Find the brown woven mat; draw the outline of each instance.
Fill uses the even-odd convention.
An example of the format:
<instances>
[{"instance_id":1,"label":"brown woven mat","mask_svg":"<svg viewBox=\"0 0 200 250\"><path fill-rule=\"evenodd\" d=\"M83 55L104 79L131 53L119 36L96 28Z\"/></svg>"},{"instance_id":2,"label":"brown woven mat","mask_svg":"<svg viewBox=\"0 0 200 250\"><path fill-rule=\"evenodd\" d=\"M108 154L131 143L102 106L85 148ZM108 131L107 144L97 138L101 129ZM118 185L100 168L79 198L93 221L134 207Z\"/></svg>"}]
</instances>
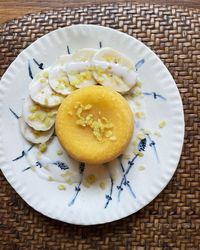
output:
<instances>
[{"instance_id":1,"label":"brown woven mat","mask_svg":"<svg viewBox=\"0 0 200 250\"><path fill-rule=\"evenodd\" d=\"M117 29L137 38L151 48L163 61L175 79L183 100L185 113L186 131L183 153L177 171L167 187L159 196L146 207L135 214L119 221L103 225L85 227L66 224L48 218L31 209L18 195L7 182L2 174L0 174L0 249L122 249L200 249L200 163L200 52L200 36L199 32L200 24L200 10L196 10L174 7L160 7L156 5L124 3L120 4L111 4L95 5L87 7L69 8L42 12L25 16L21 18L12 20L0 26L0 77L9 65L21 51L38 38L52 30L62 27L80 23L97 24Z\"/></svg>"}]
</instances>

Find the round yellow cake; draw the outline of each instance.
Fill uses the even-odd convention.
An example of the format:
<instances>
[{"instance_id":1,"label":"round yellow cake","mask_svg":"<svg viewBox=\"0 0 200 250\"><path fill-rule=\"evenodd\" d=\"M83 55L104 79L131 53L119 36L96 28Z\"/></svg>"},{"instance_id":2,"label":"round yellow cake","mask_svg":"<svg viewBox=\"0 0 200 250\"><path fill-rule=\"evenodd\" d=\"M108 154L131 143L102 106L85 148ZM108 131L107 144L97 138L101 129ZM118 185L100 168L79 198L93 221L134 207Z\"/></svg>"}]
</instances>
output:
<instances>
[{"instance_id":1,"label":"round yellow cake","mask_svg":"<svg viewBox=\"0 0 200 250\"><path fill-rule=\"evenodd\" d=\"M61 144L68 154L75 159L81 162L96 164L108 162L119 156L124 150L128 144L132 136L134 127L133 114L125 98L115 91L109 88L101 86L88 86L75 91L67 97L59 107L56 119L56 134Z\"/></svg>"}]
</instances>

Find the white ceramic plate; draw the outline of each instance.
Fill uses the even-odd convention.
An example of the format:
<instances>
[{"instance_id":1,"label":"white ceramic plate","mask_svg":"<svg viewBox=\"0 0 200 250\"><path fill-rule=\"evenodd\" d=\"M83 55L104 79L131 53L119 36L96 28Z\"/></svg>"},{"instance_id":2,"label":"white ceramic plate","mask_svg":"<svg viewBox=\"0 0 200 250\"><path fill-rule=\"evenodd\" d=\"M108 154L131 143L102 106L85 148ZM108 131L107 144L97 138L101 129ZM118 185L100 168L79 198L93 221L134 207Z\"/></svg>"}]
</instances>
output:
<instances>
[{"instance_id":1,"label":"white ceramic plate","mask_svg":"<svg viewBox=\"0 0 200 250\"><path fill-rule=\"evenodd\" d=\"M36 41L22 52L10 66L2 78L0 86L0 164L3 173L16 192L34 209L47 216L69 223L86 225L104 223L114 221L134 213L146 205L156 197L168 183L176 169L182 149L184 134L184 119L182 103L177 87L171 75L161 61L152 51L139 41L123 33L107 28L91 25L76 25L51 32ZM129 100L131 107L136 111L145 113L147 119L135 118L136 129L131 143L125 153L130 155L130 159L118 159L105 166L83 166L79 163L69 158L64 153L61 157L56 154L57 149L62 149L55 137L42 159L37 159L37 147L33 147L23 139L19 131L18 123L15 114L20 116L24 98L28 95L28 84L36 73L52 64L59 55L82 48L97 48L102 47L111 47L130 57L135 65L141 82L143 95ZM132 143L135 139L141 128L152 131L152 135L146 135L145 139L140 143L140 151L144 157L134 156ZM74 175L71 179L75 182L71 185L66 183L67 175L59 176L65 173L68 167ZM87 176L91 174L95 176L95 182L88 187ZM62 191L58 189L58 184L63 184L67 189ZM162 121L166 121L166 126L160 130L159 125ZM159 132L163 135L159 138L153 132ZM100 187L102 181L105 185L105 190ZM135 105L136 101L140 102L141 107ZM49 170L45 169L43 165L49 165ZM47 181L50 175L54 181Z\"/></svg>"}]
</instances>

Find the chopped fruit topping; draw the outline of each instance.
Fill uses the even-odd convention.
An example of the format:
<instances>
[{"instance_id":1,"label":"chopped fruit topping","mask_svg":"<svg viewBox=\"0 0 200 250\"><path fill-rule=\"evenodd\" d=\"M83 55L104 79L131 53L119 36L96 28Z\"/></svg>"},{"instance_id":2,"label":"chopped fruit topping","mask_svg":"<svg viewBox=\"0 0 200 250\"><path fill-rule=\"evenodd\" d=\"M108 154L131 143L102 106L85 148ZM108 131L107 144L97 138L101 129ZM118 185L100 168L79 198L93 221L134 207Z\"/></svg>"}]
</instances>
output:
<instances>
[{"instance_id":1,"label":"chopped fruit topping","mask_svg":"<svg viewBox=\"0 0 200 250\"><path fill-rule=\"evenodd\" d=\"M62 155L63 153L63 151L61 150L57 150L57 155Z\"/></svg>"},{"instance_id":2,"label":"chopped fruit topping","mask_svg":"<svg viewBox=\"0 0 200 250\"><path fill-rule=\"evenodd\" d=\"M159 137L161 137L161 133L159 131L155 131L154 134Z\"/></svg>"},{"instance_id":3,"label":"chopped fruit topping","mask_svg":"<svg viewBox=\"0 0 200 250\"><path fill-rule=\"evenodd\" d=\"M40 151L41 152L45 152L47 148L47 144L46 143L42 143L38 145L40 146L38 147Z\"/></svg>"},{"instance_id":4,"label":"chopped fruit topping","mask_svg":"<svg viewBox=\"0 0 200 250\"><path fill-rule=\"evenodd\" d=\"M131 156L127 154L123 154L123 158L126 159L130 159L131 157Z\"/></svg>"},{"instance_id":5,"label":"chopped fruit topping","mask_svg":"<svg viewBox=\"0 0 200 250\"><path fill-rule=\"evenodd\" d=\"M43 77L48 79L49 75L49 73L50 72L46 71L42 74L43 76Z\"/></svg>"},{"instance_id":6,"label":"chopped fruit topping","mask_svg":"<svg viewBox=\"0 0 200 250\"><path fill-rule=\"evenodd\" d=\"M96 177L95 176L91 174L92 175L88 175L87 177L87 181L90 185L91 184L95 183L96 179Z\"/></svg>"},{"instance_id":7,"label":"chopped fruit topping","mask_svg":"<svg viewBox=\"0 0 200 250\"><path fill-rule=\"evenodd\" d=\"M53 180L52 176L49 176L48 179L48 181L53 181Z\"/></svg>"},{"instance_id":8,"label":"chopped fruit topping","mask_svg":"<svg viewBox=\"0 0 200 250\"><path fill-rule=\"evenodd\" d=\"M166 124L165 120L164 122L163 120L159 125L160 128L163 128Z\"/></svg>"},{"instance_id":9,"label":"chopped fruit topping","mask_svg":"<svg viewBox=\"0 0 200 250\"><path fill-rule=\"evenodd\" d=\"M137 138L141 140L145 139L145 135L143 134L139 134L138 133Z\"/></svg>"},{"instance_id":10,"label":"chopped fruit topping","mask_svg":"<svg viewBox=\"0 0 200 250\"><path fill-rule=\"evenodd\" d=\"M79 102L78 102L74 105L74 109L76 110L76 113L75 113L78 119L76 120L76 124L83 127L87 127L86 126L91 128L94 136L95 136L98 141L102 142L105 137L110 139L110 141L116 141L116 136L112 136L112 131L109 129L112 129L113 126L112 123L108 123L108 119L104 117L101 118L101 117L97 119L97 121L93 119L93 114L87 114L86 118L85 116L84 118L83 113L85 111L91 110L92 109L92 105L90 104L85 105L85 106Z\"/></svg>"},{"instance_id":11,"label":"chopped fruit topping","mask_svg":"<svg viewBox=\"0 0 200 250\"><path fill-rule=\"evenodd\" d=\"M65 185L61 184L59 184L58 187L59 190L66 190L66 189Z\"/></svg>"},{"instance_id":12,"label":"chopped fruit topping","mask_svg":"<svg viewBox=\"0 0 200 250\"><path fill-rule=\"evenodd\" d=\"M145 167L143 166L139 166L138 168L140 171L145 170Z\"/></svg>"},{"instance_id":13,"label":"chopped fruit topping","mask_svg":"<svg viewBox=\"0 0 200 250\"><path fill-rule=\"evenodd\" d=\"M41 79L40 82L42 84L46 82L45 79Z\"/></svg>"},{"instance_id":14,"label":"chopped fruit topping","mask_svg":"<svg viewBox=\"0 0 200 250\"><path fill-rule=\"evenodd\" d=\"M102 181L99 185L102 190L105 190L105 183L103 182Z\"/></svg>"}]
</instances>

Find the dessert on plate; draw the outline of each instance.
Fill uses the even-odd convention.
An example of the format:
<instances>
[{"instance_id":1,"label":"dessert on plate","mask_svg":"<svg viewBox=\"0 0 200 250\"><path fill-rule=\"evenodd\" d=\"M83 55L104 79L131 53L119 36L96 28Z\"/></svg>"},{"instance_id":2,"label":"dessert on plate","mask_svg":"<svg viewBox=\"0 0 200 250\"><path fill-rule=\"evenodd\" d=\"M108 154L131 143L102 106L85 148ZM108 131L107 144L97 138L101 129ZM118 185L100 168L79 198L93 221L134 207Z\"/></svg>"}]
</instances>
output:
<instances>
[{"instance_id":1,"label":"dessert on plate","mask_svg":"<svg viewBox=\"0 0 200 250\"><path fill-rule=\"evenodd\" d=\"M59 107L56 119L56 133L59 140L64 149L75 159L82 162L96 164L108 162L114 159L123 152L130 140L133 132L133 114L125 98L115 91L109 88L102 86L89 86L77 90L68 96Z\"/></svg>"},{"instance_id":2,"label":"dessert on plate","mask_svg":"<svg viewBox=\"0 0 200 250\"><path fill-rule=\"evenodd\" d=\"M90 48L85 48L76 51L72 54L63 55L58 58L53 65L45 69L35 76L29 86L29 96L24 100L22 116L20 119L20 126L22 134L27 140L35 144L43 143L41 148L46 149L46 144L50 139L54 132L54 126L56 122L56 132L59 142L68 154L75 159L82 162L96 164L108 162L114 159L124 151L132 136L134 128L133 114L127 101L122 95L129 93L136 85L137 75L131 60L121 53L111 48L94 49Z\"/></svg>"}]
</instances>

